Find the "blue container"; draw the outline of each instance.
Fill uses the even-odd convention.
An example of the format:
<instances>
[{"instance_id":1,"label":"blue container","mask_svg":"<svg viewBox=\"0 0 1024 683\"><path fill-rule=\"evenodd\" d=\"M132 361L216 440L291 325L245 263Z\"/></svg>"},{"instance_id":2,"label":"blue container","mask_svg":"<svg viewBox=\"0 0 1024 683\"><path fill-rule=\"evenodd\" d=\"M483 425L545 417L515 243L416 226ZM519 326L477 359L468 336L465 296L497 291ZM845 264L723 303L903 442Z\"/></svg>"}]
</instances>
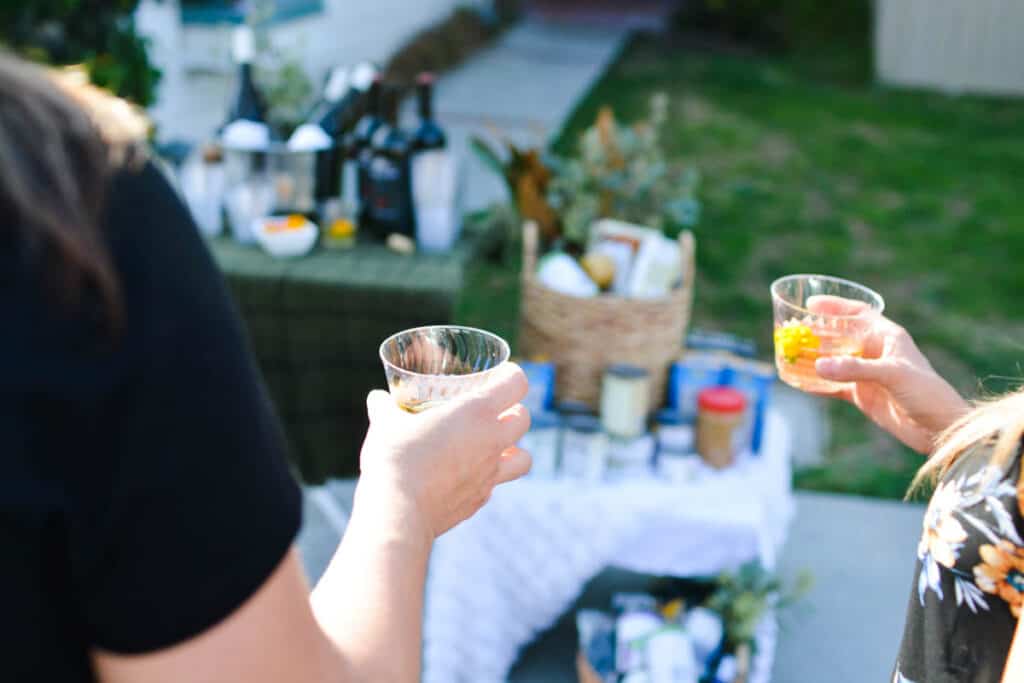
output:
<instances>
[{"instance_id":1,"label":"blue container","mask_svg":"<svg viewBox=\"0 0 1024 683\"><path fill-rule=\"evenodd\" d=\"M728 378L728 358L722 354L688 353L682 360L673 364L670 370L668 394L668 407L687 420L692 421L696 419L698 394L705 388L723 385L723 380Z\"/></svg>"},{"instance_id":2,"label":"blue container","mask_svg":"<svg viewBox=\"0 0 1024 683\"><path fill-rule=\"evenodd\" d=\"M553 363L547 362L519 362L520 366L526 374L529 386L528 393L522 403L533 413L539 413L551 409L554 401L555 379L555 367Z\"/></svg>"},{"instance_id":3,"label":"blue container","mask_svg":"<svg viewBox=\"0 0 1024 683\"><path fill-rule=\"evenodd\" d=\"M731 386L745 394L751 407L750 442L750 449L753 454L758 455L762 448L765 417L770 403L775 377L774 367L767 364L748 361L740 361L730 365L730 369L727 386Z\"/></svg>"}]
</instances>

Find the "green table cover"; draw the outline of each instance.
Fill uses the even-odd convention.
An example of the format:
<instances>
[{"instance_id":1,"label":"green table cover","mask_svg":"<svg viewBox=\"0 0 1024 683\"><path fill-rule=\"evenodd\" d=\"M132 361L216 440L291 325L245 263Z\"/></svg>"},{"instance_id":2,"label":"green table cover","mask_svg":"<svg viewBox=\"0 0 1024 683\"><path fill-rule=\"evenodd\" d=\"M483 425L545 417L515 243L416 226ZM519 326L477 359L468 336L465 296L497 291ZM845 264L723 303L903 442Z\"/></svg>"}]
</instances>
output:
<instances>
[{"instance_id":1,"label":"green table cover","mask_svg":"<svg viewBox=\"0 0 1024 683\"><path fill-rule=\"evenodd\" d=\"M388 335L409 327L452 322L467 262L479 251L484 241L476 234L463 238L451 253L400 255L378 244L361 243L348 250L318 250L307 256L291 260L276 260L254 246L241 246L225 238L210 241L213 255L225 275L248 330L256 356L288 436L293 460L306 482L318 482L328 477L353 476L358 472L358 453L367 425L365 398L369 390L386 386L377 350Z\"/></svg>"}]
</instances>

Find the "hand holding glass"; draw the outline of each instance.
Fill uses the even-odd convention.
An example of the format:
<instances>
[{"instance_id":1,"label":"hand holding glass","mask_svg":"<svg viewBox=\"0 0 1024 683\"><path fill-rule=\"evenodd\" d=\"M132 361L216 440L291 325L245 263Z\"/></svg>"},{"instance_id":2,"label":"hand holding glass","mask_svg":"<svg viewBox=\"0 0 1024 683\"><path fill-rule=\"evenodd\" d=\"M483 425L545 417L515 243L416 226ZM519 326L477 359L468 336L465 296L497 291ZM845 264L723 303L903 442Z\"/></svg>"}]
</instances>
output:
<instances>
[{"instance_id":1,"label":"hand holding glass","mask_svg":"<svg viewBox=\"0 0 1024 683\"><path fill-rule=\"evenodd\" d=\"M835 393L845 388L845 384L820 378L815 368L816 359L839 356L861 356L866 338L884 310L884 301L880 295L866 287L850 281L824 275L791 275L775 281L771 287L774 317L775 360L780 379L798 389L819 393Z\"/></svg>"}]
</instances>

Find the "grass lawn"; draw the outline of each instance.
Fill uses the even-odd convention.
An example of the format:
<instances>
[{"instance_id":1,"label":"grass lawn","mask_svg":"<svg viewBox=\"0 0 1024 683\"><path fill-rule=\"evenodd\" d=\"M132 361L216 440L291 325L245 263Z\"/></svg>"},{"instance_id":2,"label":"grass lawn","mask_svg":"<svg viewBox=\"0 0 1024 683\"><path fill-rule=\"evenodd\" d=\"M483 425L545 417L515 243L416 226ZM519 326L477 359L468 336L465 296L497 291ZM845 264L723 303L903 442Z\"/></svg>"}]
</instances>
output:
<instances>
[{"instance_id":1,"label":"grass lawn","mask_svg":"<svg viewBox=\"0 0 1024 683\"><path fill-rule=\"evenodd\" d=\"M694 325L755 337L766 359L770 354L771 316L767 286L775 277L792 272L825 272L858 280L884 294L888 315L909 329L938 370L967 395L978 396L1016 386L1024 353L1024 133L1024 100L963 97L900 91L818 75L781 59L745 57L697 52L644 35L635 40L575 112L555 150L569 154L580 130L593 120L600 105L610 103L623 121L642 116L652 93L663 90L672 98L666 143L672 155L701 168L704 211L697 233L699 266ZM837 405L831 408L833 441L827 466L796 474L799 486L899 498L920 460L870 426L852 409ZM460 318L513 336L518 298L516 265L479 263L474 267Z\"/></svg>"}]
</instances>

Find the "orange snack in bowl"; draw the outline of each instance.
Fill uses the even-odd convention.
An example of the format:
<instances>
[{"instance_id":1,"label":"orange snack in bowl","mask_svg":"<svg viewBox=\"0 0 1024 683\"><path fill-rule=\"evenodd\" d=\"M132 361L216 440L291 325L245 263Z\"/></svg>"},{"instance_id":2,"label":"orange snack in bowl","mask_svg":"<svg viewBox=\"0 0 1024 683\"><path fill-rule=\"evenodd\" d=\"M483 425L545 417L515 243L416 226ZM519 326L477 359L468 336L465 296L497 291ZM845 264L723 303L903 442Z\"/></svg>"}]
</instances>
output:
<instances>
[{"instance_id":1,"label":"orange snack in bowl","mask_svg":"<svg viewBox=\"0 0 1024 683\"><path fill-rule=\"evenodd\" d=\"M305 217L299 214L291 214L282 219L277 219L267 222L265 229L267 233L277 233L287 231L300 229L306 225L307 221Z\"/></svg>"}]
</instances>

